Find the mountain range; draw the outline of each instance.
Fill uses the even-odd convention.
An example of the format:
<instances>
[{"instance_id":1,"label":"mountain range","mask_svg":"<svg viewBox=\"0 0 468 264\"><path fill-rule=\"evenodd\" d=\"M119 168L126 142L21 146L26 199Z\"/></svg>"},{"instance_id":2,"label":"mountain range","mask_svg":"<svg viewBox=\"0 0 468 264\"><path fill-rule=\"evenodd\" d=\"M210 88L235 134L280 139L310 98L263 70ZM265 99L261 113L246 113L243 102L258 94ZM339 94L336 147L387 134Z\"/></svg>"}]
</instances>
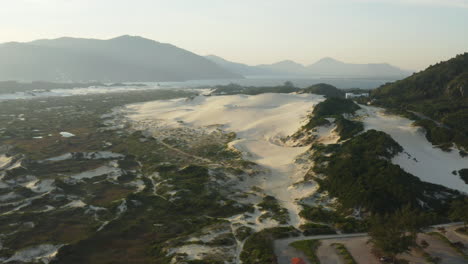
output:
<instances>
[{"instance_id":1,"label":"mountain range","mask_svg":"<svg viewBox=\"0 0 468 264\"><path fill-rule=\"evenodd\" d=\"M247 76L252 75L281 75L310 76L323 76L356 77L393 77L402 78L411 75L411 71L404 70L386 63L372 64L355 64L342 62L328 57L322 59L310 65L303 65L290 60L286 60L271 64L263 64L254 66L228 61L220 57L213 55L212 54L204 57L214 62L229 71Z\"/></svg>"},{"instance_id":2,"label":"mountain range","mask_svg":"<svg viewBox=\"0 0 468 264\"><path fill-rule=\"evenodd\" d=\"M198 79L211 79L242 78L242 76L226 70L203 57L172 45L158 42L140 37L128 36L123 36L106 40L72 38L67 37L49 40L38 40L26 43L11 42L0 45L0 80L9 80L32 81L36 80L49 81L96 81L109 82L164 81L180 81Z\"/></svg>"},{"instance_id":3,"label":"mountain range","mask_svg":"<svg viewBox=\"0 0 468 264\"><path fill-rule=\"evenodd\" d=\"M66 37L55 39L46 39L23 43L13 42L0 44L0 80L36 81L79 82L97 81L102 82L140 82L163 81L179 81L209 79L238 79L253 75L274 76L294 76L307 77L318 76L341 77L389 77L400 79L407 76L411 73L388 64L353 64L341 62L331 58L325 58L313 64L307 66L288 60L275 63L252 66L240 63L231 62L213 55L203 57L170 44L162 43L140 37L127 35L106 40L75 38Z\"/></svg>"}]
</instances>

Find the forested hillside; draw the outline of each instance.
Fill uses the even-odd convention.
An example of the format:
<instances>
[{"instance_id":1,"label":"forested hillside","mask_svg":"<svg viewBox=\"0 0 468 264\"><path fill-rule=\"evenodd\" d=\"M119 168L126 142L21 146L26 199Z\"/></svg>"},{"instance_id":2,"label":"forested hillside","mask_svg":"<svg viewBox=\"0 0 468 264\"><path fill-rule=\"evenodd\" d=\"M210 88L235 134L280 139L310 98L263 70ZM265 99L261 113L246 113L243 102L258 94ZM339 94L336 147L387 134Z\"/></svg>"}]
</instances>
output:
<instances>
[{"instance_id":1,"label":"forested hillside","mask_svg":"<svg viewBox=\"0 0 468 264\"><path fill-rule=\"evenodd\" d=\"M392 83L386 84L377 89L372 92L372 97L374 100L374 104L381 105L407 115L411 115L413 119L421 119L416 123L427 129L427 137L431 142L444 148L448 148L452 141L468 150L468 53L465 53L449 60L429 67L425 70L415 74L403 80Z\"/></svg>"}]
</instances>

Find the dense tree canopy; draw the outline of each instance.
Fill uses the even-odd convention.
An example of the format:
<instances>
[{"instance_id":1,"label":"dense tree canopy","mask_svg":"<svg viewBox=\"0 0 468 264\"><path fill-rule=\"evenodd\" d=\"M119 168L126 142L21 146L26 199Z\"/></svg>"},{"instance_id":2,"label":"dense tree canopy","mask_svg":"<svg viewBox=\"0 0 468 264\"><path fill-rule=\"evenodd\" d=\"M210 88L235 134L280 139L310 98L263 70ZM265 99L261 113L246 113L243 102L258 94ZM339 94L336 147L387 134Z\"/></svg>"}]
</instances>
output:
<instances>
[{"instance_id":1,"label":"dense tree canopy","mask_svg":"<svg viewBox=\"0 0 468 264\"><path fill-rule=\"evenodd\" d=\"M425 121L417 123L428 131L428 139L436 145L448 146L453 142L463 147L468 150L468 52L445 62L439 63L428 68L405 79L392 83L386 84L373 91L371 94L375 104L384 106L405 114L412 112L418 112L417 116L411 115Z\"/></svg>"}]
</instances>

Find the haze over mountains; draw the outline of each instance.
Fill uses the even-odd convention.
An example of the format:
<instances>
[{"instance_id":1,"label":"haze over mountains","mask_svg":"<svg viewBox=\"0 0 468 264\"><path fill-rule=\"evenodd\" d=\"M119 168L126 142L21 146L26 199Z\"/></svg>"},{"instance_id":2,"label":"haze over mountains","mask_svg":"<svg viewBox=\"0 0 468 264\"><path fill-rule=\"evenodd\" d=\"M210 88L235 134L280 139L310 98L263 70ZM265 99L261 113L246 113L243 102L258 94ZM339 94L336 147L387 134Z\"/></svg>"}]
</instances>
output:
<instances>
[{"instance_id":1,"label":"haze over mountains","mask_svg":"<svg viewBox=\"0 0 468 264\"><path fill-rule=\"evenodd\" d=\"M386 63L370 64L355 64L342 62L328 57L322 59L310 65L303 65L290 60L286 60L271 64L263 64L255 66L251 66L244 64L232 62L226 60L220 57L213 55L209 55L205 57L232 72L244 75L244 76L253 75L284 75L307 76L328 76L351 77L391 77L402 78L411 75L411 71L401 69Z\"/></svg>"},{"instance_id":2,"label":"haze over mountains","mask_svg":"<svg viewBox=\"0 0 468 264\"><path fill-rule=\"evenodd\" d=\"M342 62L329 58L325 58L313 64L306 66L287 60L276 63L253 66L228 61L213 55L203 57L172 45L158 42L140 37L126 35L107 40L72 38L67 37L48 40L40 40L24 43L13 42L0 44L0 80L78 82L89 81L112 82L131 82L176 81L213 79L239 79L245 76L259 75L268 76L295 76L308 77L321 76L344 77L369 77L373 78L388 77L399 79L407 76L412 73L387 64L351 64Z\"/></svg>"},{"instance_id":3,"label":"haze over mountains","mask_svg":"<svg viewBox=\"0 0 468 264\"><path fill-rule=\"evenodd\" d=\"M107 40L68 38L62 38L50 40L39 40L27 43L10 43L0 44L0 80L13 80L32 81L36 80L53 81L101 81L105 82L168 81L179 81L197 79L243 78L239 75L228 71L201 56L175 46L139 37L127 36L122 36Z\"/></svg>"}]
</instances>

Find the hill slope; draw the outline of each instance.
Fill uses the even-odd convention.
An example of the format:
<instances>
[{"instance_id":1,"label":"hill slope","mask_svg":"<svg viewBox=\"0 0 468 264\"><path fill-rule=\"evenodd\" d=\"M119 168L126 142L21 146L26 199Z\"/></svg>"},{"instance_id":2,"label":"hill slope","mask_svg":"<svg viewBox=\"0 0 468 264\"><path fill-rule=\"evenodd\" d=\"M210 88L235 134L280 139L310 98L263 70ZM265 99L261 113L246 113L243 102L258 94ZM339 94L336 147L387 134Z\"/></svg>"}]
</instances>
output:
<instances>
[{"instance_id":1,"label":"hill slope","mask_svg":"<svg viewBox=\"0 0 468 264\"><path fill-rule=\"evenodd\" d=\"M382 99L387 96L391 99L396 99L408 102L440 98L442 97L456 99L460 97L468 98L468 52L447 61L439 63L429 67L425 70L415 74L403 80L385 85L374 91L372 95Z\"/></svg>"},{"instance_id":2,"label":"hill slope","mask_svg":"<svg viewBox=\"0 0 468 264\"><path fill-rule=\"evenodd\" d=\"M428 139L438 145L442 144L449 145L452 141L468 150L468 53L465 53L449 60L429 67L425 70L415 74L403 80L387 84L380 87L372 92L372 96L376 104L391 108L402 112L412 114L414 119L421 119L416 123L426 128Z\"/></svg>"},{"instance_id":3,"label":"hill slope","mask_svg":"<svg viewBox=\"0 0 468 264\"><path fill-rule=\"evenodd\" d=\"M110 82L137 81L178 81L194 79L207 79L240 78L241 76L233 73L198 55L174 46L139 37L123 36L107 40L67 38L62 38L50 40L39 40L27 43L6 43L0 45L0 80L20 80L29 81L34 80L57 81L87 81L92 80Z\"/></svg>"},{"instance_id":4,"label":"hill slope","mask_svg":"<svg viewBox=\"0 0 468 264\"><path fill-rule=\"evenodd\" d=\"M343 98L345 97L345 93L337 88L335 86L324 83L320 83L308 87L301 90L299 93L311 93L316 94L323 95L327 97L336 97Z\"/></svg>"},{"instance_id":5,"label":"hill slope","mask_svg":"<svg viewBox=\"0 0 468 264\"><path fill-rule=\"evenodd\" d=\"M305 67L301 64L295 62L291 60L285 60L271 64L264 64L256 66L254 67L267 70L274 72L278 74L289 75L306 75L308 74Z\"/></svg>"},{"instance_id":6,"label":"hill slope","mask_svg":"<svg viewBox=\"0 0 468 264\"><path fill-rule=\"evenodd\" d=\"M271 75L275 74L271 70L259 68L260 67L250 66L245 64L233 62L229 61L217 56L213 55L208 55L204 57L231 72L239 74L244 76L247 75Z\"/></svg>"}]
</instances>

